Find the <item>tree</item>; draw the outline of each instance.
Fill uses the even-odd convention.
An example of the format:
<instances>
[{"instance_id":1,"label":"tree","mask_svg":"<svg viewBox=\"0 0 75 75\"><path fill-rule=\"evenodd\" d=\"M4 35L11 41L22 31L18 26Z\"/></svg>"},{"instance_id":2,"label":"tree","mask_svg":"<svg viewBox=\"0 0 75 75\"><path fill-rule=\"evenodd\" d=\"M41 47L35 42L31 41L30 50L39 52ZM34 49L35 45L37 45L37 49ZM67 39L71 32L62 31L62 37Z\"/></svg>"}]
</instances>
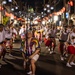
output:
<instances>
[{"instance_id":1,"label":"tree","mask_svg":"<svg viewBox=\"0 0 75 75\"><path fill-rule=\"evenodd\" d=\"M3 16L3 25L6 25L9 20L9 17Z\"/></svg>"}]
</instances>

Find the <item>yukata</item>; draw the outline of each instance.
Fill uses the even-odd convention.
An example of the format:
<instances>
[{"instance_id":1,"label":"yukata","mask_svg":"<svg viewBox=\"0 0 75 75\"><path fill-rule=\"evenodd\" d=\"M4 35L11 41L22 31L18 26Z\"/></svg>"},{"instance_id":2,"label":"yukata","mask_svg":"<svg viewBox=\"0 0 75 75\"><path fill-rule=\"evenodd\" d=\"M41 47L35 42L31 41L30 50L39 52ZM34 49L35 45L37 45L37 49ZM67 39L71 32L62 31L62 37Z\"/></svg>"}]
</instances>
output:
<instances>
[{"instance_id":1,"label":"yukata","mask_svg":"<svg viewBox=\"0 0 75 75\"><path fill-rule=\"evenodd\" d=\"M40 50L40 46L39 42L36 38L32 38L30 42L30 45L28 45L28 41L26 41L26 57L28 57L32 55L37 49ZM35 55L32 59L34 59L36 62L38 60L39 56L40 51L39 53Z\"/></svg>"}]
</instances>

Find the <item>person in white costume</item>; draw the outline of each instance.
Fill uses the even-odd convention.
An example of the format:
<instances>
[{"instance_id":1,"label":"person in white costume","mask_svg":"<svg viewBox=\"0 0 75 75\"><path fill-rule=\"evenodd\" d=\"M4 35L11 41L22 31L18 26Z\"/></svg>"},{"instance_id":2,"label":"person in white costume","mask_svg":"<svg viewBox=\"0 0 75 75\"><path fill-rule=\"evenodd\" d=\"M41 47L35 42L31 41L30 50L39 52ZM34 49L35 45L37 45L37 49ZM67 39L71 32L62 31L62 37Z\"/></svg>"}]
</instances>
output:
<instances>
[{"instance_id":1,"label":"person in white costume","mask_svg":"<svg viewBox=\"0 0 75 75\"><path fill-rule=\"evenodd\" d=\"M1 59L1 58L4 54L4 45L5 37L5 33L3 27L2 23L1 25L0 23L0 61ZM0 62L0 69L2 65L1 64Z\"/></svg>"}]
</instances>

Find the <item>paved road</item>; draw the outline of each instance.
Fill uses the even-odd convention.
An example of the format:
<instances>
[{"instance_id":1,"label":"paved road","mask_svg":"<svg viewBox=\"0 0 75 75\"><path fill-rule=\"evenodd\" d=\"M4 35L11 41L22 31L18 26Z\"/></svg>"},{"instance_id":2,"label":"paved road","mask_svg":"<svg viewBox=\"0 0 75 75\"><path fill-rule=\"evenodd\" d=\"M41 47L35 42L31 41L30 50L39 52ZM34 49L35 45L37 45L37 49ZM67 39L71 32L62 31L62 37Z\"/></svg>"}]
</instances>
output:
<instances>
[{"instance_id":1,"label":"paved road","mask_svg":"<svg viewBox=\"0 0 75 75\"><path fill-rule=\"evenodd\" d=\"M36 75L75 75L75 66L74 66L71 68L69 68L65 66L67 61L68 60L62 61L60 59L60 55L57 53L50 55L48 51L45 47L43 43L41 47L42 47L42 52L38 61L36 64L37 66L36 71ZM5 57L5 61L1 61L1 64L3 64L2 68L0 70L0 75L26 75L25 70L24 70L22 65L23 61L23 59L21 55L21 52L19 50L20 45L21 44L17 43L15 45L14 43L14 48L12 54L14 56L10 56L9 57L8 52Z\"/></svg>"}]
</instances>

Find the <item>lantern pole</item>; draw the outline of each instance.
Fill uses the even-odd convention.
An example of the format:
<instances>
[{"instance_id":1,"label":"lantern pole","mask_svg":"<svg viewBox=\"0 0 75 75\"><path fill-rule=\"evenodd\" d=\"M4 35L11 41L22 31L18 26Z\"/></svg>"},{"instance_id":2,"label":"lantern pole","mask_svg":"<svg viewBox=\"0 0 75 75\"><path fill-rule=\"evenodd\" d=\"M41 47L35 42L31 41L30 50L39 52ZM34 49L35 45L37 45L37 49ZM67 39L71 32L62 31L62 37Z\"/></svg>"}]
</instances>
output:
<instances>
[{"instance_id":1,"label":"lantern pole","mask_svg":"<svg viewBox=\"0 0 75 75\"><path fill-rule=\"evenodd\" d=\"M74 15L75 13L75 0L74 1Z\"/></svg>"},{"instance_id":2,"label":"lantern pole","mask_svg":"<svg viewBox=\"0 0 75 75\"><path fill-rule=\"evenodd\" d=\"M66 24L66 10L64 13L64 21ZM66 8L66 0L63 0L64 5Z\"/></svg>"}]
</instances>

